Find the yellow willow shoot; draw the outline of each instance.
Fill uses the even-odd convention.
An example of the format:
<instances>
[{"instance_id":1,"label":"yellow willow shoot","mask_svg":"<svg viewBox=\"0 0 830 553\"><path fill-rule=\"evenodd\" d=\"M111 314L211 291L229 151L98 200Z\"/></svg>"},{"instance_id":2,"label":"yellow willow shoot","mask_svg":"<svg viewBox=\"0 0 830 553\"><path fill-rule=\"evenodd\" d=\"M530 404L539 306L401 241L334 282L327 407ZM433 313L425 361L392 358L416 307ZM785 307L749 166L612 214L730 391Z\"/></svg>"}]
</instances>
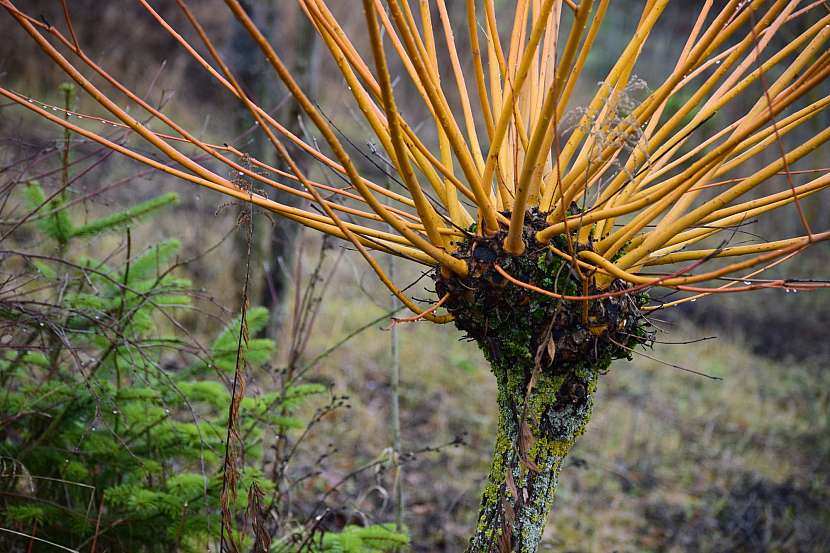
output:
<instances>
[{"instance_id":1,"label":"yellow willow shoot","mask_svg":"<svg viewBox=\"0 0 830 553\"><path fill-rule=\"evenodd\" d=\"M827 141L826 131L801 142L791 154L751 177L732 181L714 197L704 193L706 183L779 148L795 126L803 126L827 108L826 100L806 105L801 100L826 83L830 62L824 43L828 37L827 17L806 26L818 3L731 1L718 12L706 1L673 71L622 118L616 114L638 60L669 4L664 0L647 1L637 29L577 125L562 131L562 117L579 107L572 94L611 3L587 1L575 4L553 0L522 1L502 15L492 1L466 1L466 20L453 21L444 0L419 0L417 10L400 1L364 3L370 48L362 52L337 20L338 1L302 0L297 1L323 39L354 96L354 100L406 186L406 194L398 194L364 176L312 102L293 86L279 55L235 1L226 2L307 113L335 158L291 133L233 86L233 77L216 71L146 0L139 0L161 29L173 35L190 56L244 103L265 132L298 145L302 152L347 178L356 194L287 172L272 173L305 186L307 193L244 167L239 156L207 144L146 102L98 64L77 43L7 0L1 4L53 60L109 113L182 168L187 180L238 196L233 185L183 152L182 145L193 144L227 166L268 186L318 203L325 213L283 208L263 197L259 204L298 221L345 238L343 230L382 241L366 243L367 248L396 253L464 275L467 263L453 255L462 230L477 220L476 233L483 236L503 235L505 252L518 256L524 251L525 215L530 209L550 210L547 228L534 233L542 244L566 234L571 248L590 249L621 270L617 278L636 268L640 259L663 246L692 244L675 236L718 234L716 230L698 231L698 227L750 190ZM415 128L395 98L389 61L401 64L433 119L433 129ZM142 109L163 121L174 132L170 135L153 132L118 106L107 90L91 83L88 73L96 74ZM696 130L738 97L752 108L702 135ZM471 40L474 87L470 89L455 36L460 27ZM798 204L800 194L783 190L770 205ZM797 39L776 49L782 29L796 30ZM19 92L4 90L4 96L31 108ZM673 96L686 102L675 113L665 111ZM501 20L509 31L508 51L503 51ZM477 125L483 125L490 143L480 143ZM681 148L694 139L702 145L687 152ZM760 206L744 201L746 208L757 214ZM375 227L379 222L390 225L392 234ZM100 142L104 139L86 128L86 135ZM601 287L609 283L605 277L591 281ZM316 191L335 193L324 201ZM595 262L589 272L606 272ZM387 208L378 196L394 200ZM476 103L484 108L477 115L471 107ZM335 211L351 219L341 223ZM426 184L437 196L423 193ZM467 182L455 177L457 167ZM728 37L736 46L724 46Z\"/></svg>"}]
</instances>

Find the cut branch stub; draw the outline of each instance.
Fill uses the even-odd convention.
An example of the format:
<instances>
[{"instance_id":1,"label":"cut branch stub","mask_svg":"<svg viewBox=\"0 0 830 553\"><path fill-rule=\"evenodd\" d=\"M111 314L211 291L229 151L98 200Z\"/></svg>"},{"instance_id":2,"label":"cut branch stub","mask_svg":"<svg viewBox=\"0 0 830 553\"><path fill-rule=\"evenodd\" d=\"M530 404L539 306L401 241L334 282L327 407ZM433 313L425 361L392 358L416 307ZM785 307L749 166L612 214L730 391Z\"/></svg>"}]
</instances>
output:
<instances>
[{"instance_id":1,"label":"cut branch stub","mask_svg":"<svg viewBox=\"0 0 830 553\"><path fill-rule=\"evenodd\" d=\"M501 248L504 236L470 238L459 245L456 255L466 260L470 268L468 277L435 275L438 295L450 294L444 306L454 315L457 327L480 345L497 379L499 416L497 436L488 480L481 501L478 523L467 551L536 551L550 510L562 463L590 417L598 378L615 358L628 357L631 347L650 340L650 334L638 308L647 300L643 295L624 295L586 302L561 301L512 285L493 269L495 264L503 265L517 278L547 290L570 295L582 294L586 289L579 273L532 238L537 228L544 223L544 214L532 210L527 216L524 237L528 246L523 256L512 256ZM612 283L610 290L624 289L621 283ZM561 236L563 249L568 241Z\"/></svg>"}]
</instances>

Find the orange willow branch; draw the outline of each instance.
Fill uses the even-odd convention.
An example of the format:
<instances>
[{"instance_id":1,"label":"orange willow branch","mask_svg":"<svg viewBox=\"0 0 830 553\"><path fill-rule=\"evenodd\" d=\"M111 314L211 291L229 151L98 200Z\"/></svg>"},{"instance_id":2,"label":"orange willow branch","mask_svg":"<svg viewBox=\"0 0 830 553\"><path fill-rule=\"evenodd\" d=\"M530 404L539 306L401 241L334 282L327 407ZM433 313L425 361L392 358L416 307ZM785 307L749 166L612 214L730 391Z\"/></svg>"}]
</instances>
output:
<instances>
[{"instance_id":1,"label":"orange willow branch","mask_svg":"<svg viewBox=\"0 0 830 553\"><path fill-rule=\"evenodd\" d=\"M359 252L370 265L384 285L410 309L435 323L446 323L453 319L448 316L438 318L422 311L404 294L394 285L379 265L357 238L339 218L322 198L317 190L308 181L283 144L268 127L264 126L263 118L258 114L253 103L248 99L244 92L202 28L183 0L176 1L196 30L213 57L231 84L236 89L248 110L262 126L268 138L280 156L288 165L290 169L313 195L318 203L350 242L357 248Z\"/></svg>"},{"instance_id":2,"label":"orange willow branch","mask_svg":"<svg viewBox=\"0 0 830 553\"><path fill-rule=\"evenodd\" d=\"M719 287L721 289L736 287L739 282L743 282L745 286L751 284L750 280L763 272L773 268L778 265L783 263L796 256L799 252L795 251L760 268L750 273L731 282L725 284ZM690 302L694 302L698 299L708 296L710 292L704 292L677 300L652 306L644 306L643 311L652 311L660 309L668 308Z\"/></svg>"},{"instance_id":3,"label":"orange willow branch","mask_svg":"<svg viewBox=\"0 0 830 553\"><path fill-rule=\"evenodd\" d=\"M425 196L409 162L408 153L402 135L395 103L391 80L383 51L383 46L374 9L373 0L364 0L363 4L369 31L370 42L376 62L377 70L380 79L381 91L392 143L394 150L396 167L412 197L428 235L433 244L443 246L444 241L439 232L439 224L437 215Z\"/></svg>"},{"instance_id":4,"label":"orange willow branch","mask_svg":"<svg viewBox=\"0 0 830 553\"><path fill-rule=\"evenodd\" d=\"M68 35L20 11L10 0L0 3L48 56L110 114L89 120L107 121L139 136L167 156L160 162L106 137L53 116L14 92L0 88L0 94L54 123L156 170L259 206L354 244L386 286L421 317L444 322L449 317L434 317L435 306L424 311L390 282L368 250L396 254L464 277L468 265L450 252L473 221L487 238L505 230L504 251L522 255L526 210L537 206L544 211L548 227L535 235L539 243L564 234L568 253L550 249L568 261L586 283L592 278L602 294L564 297L576 301L608 297L610 283L617 278L634 286L618 293L634 293L642 287L663 286L691 292L726 293L694 285L760 265L773 266L827 235L813 232L800 202L830 187L830 174L820 169L794 170L794 164L830 140L830 131L818 128L786 151L782 143L830 107L830 97L810 98L830 76L830 16L820 12L822 0L803 7L789 0L702 2L673 70L641 101L624 105L636 63L670 0L645 1L636 30L573 128L559 128L607 11L614 5L608 0L520 0L515 2L507 38L499 36L496 0L483 0L483 19L478 21L476 0L464 0L476 90L469 90L446 0L363 0L369 41L353 40L326 0L296 0L326 45L359 110L407 189L402 195L363 177L331 122L302 91L275 50L236 0L224 1L320 133L327 146L318 149L294 135L247 96L182 0L178 0L210 52L206 59L145 0L138 3L223 88L246 107L290 170L281 170L256 159L245 163L238 148L209 144L154 107L96 63L79 45L66 0L61 0ZM686 249L718 232L795 202L807 236L732 247ZM416 99L432 119L428 132L408 124L392 84L397 65L416 89ZM211 168L213 159L239 175L314 203L302 210L244 190ZM348 182L342 188L311 181L288 155L285 139ZM650 266L738 257L736 262L695 275L676 273L664 277L641 272ZM766 192L746 201L740 198L780 173L787 178L788 190ZM737 180L734 173L775 146L778 159ZM163 134L115 103L119 95L170 130ZM797 30L787 45L777 46L789 23L812 12L818 16ZM791 281L775 280L712 289L738 291L781 286ZM819 177L798 186L794 174L817 172ZM486 129L488 144L479 144L477 124ZM479 110L474 114L472 96L477 90ZM735 112L734 122L714 119ZM717 185L711 196L699 196ZM107 82L97 87L93 76Z\"/></svg>"},{"instance_id":5,"label":"orange willow branch","mask_svg":"<svg viewBox=\"0 0 830 553\"><path fill-rule=\"evenodd\" d=\"M429 308L421 313L411 317L403 318L392 318L393 325L401 323L408 323L415 322L421 320L425 318L436 310L440 307L449 299L450 295L447 293L442 296L438 301Z\"/></svg>"},{"instance_id":6,"label":"orange willow branch","mask_svg":"<svg viewBox=\"0 0 830 553\"><path fill-rule=\"evenodd\" d=\"M581 35L592 7L593 0L583 0L577 11L572 29L561 61L553 81L547 93L539 120L533 133L526 155L514 201L510 227L504 242L504 247L507 252L516 255L523 253L525 246L522 240L525 212L532 179L538 172L540 165L545 161L541 156L548 153L543 151L543 143L547 142L549 130L554 121L553 114L557 107L561 87L564 82L579 43Z\"/></svg>"},{"instance_id":7,"label":"orange willow branch","mask_svg":"<svg viewBox=\"0 0 830 553\"><path fill-rule=\"evenodd\" d=\"M225 0L228 6L253 39L299 104L312 120L324 137L345 169L351 182L375 212L379 214L386 222L418 248L440 263L460 275L467 274L467 266L465 262L452 256L445 251L438 248L407 227L402 221L382 205L363 182L354 164L324 118L313 104L302 91L285 65L239 3L238 0Z\"/></svg>"},{"instance_id":8,"label":"orange willow branch","mask_svg":"<svg viewBox=\"0 0 830 553\"><path fill-rule=\"evenodd\" d=\"M414 37L409 33L404 15L397 2L393 0L389 4L391 15L401 33L401 37L410 55L410 59L416 71L420 77L425 90L441 124L455 152L461 167L474 193L479 212L484 222L485 232L495 233L499 228L497 215L484 189L487 184L480 176L466 145L456 122L451 113L446 107L439 88L432 83L429 77L429 72L420 59Z\"/></svg>"},{"instance_id":9,"label":"orange willow branch","mask_svg":"<svg viewBox=\"0 0 830 553\"><path fill-rule=\"evenodd\" d=\"M4 96L44 118L77 134L159 171L175 177L204 187L245 202L249 202L316 230L341 238L346 238L326 217L282 204L236 187L232 182L224 179L214 182L168 166L85 129L72 124L28 102L22 97L12 92L0 87L0 96ZM401 237L366 227L361 227L352 223L345 223L348 228L359 235L360 242L368 247L414 260L426 265L434 266L434 261L419 250L400 244Z\"/></svg>"},{"instance_id":10,"label":"orange willow branch","mask_svg":"<svg viewBox=\"0 0 830 553\"><path fill-rule=\"evenodd\" d=\"M620 290L588 295L574 296L555 293L517 279L508 273L498 264L493 265L495 269L499 274L510 282L523 288L557 299L571 301L581 301L596 300L633 294L658 285L675 276L691 270L703 264L707 260L702 260L686 268L681 269L670 275L651 280L646 283L636 286Z\"/></svg>"}]
</instances>

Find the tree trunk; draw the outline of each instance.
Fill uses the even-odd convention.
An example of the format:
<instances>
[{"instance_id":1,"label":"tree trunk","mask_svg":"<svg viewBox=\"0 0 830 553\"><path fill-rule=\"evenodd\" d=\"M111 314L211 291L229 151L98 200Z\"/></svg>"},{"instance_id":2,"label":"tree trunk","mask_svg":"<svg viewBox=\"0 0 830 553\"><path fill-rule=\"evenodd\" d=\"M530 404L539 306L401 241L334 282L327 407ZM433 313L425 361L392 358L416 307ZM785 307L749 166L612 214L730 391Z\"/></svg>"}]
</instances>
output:
<instances>
[{"instance_id":1,"label":"tree trunk","mask_svg":"<svg viewBox=\"0 0 830 553\"><path fill-rule=\"evenodd\" d=\"M299 250L298 239L301 227L294 222L280 217L270 221L270 235L267 240L262 305L271 310L273 316L266 332L269 337L279 340L287 304L286 297L290 283L285 274L289 271ZM293 40L289 47L295 52L289 63L292 76L309 97L319 97L321 52L321 40L306 15L299 9L291 9L289 3L274 2L275 19L287 21L293 28ZM297 136L304 137L305 131L301 123L304 112L293 98L288 98L277 119L285 124L286 128ZM284 139L284 144L294 160L302 171L308 172L310 158L291 142ZM292 195L277 192L272 196L279 202L293 206L301 207L302 202ZM291 170L282 159L275 159L276 166L285 171ZM303 189L298 183L295 187Z\"/></svg>"},{"instance_id":2,"label":"tree trunk","mask_svg":"<svg viewBox=\"0 0 830 553\"><path fill-rule=\"evenodd\" d=\"M482 495L478 520L467 552L535 552L539 546L552 504L563 462L578 436L582 434L591 414L594 392L600 367L589 367L557 375L554 367L528 371L526 366L503 367L494 362L493 368L498 384L498 429L488 479Z\"/></svg>"},{"instance_id":3,"label":"tree trunk","mask_svg":"<svg viewBox=\"0 0 830 553\"><path fill-rule=\"evenodd\" d=\"M516 257L502 250L505 230L495 237L471 237L460 243L454 254L468 263L468 274L462 277L438 270L434 275L438 297L446 297L445 307L454 317L454 325L478 343L490 364L498 386L498 427L489 476L482 496L477 524L467 552L536 552L551 508L563 460L584 430L590 416L599 375L607 369L613 359L629 356L633 347L651 340L647 325L638 308L647 300L643 294L625 294L624 284L613 282L603 290L610 294L590 300L566 301L510 284L497 272L496 267L537 288L572 296L599 293L591 281L535 240L535 233L545 226L545 214L533 209L526 214L526 253ZM568 249L568 240L561 236L557 247Z\"/></svg>"},{"instance_id":4,"label":"tree trunk","mask_svg":"<svg viewBox=\"0 0 830 553\"><path fill-rule=\"evenodd\" d=\"M254 278L249 299L251 303L267 307L272 314L270 323L263 332L270 338L279 339L286 294L290 283L287 275L293 262L300 225L285 219L262 216L255 210L252 251L252 259L265 261L260 278ZM282 46L295 52L288 60L289 67L294 78L310 97L318 97L321 55L321 43L315 30L303 11L286 3L243 0L241 4L260 29L271 34L274 41L291 42ZM274 108L271 104L283 104L275 116L294 134L302 137L305 131L299 122L304 112L279 82L255 42L244 28L236 26L229 45L229 61L244 89L269 112ZM236 146L252 157L286 171L290 170L283 160L277 157L264 133L260 131L251 132L254 121L246 106L238 104L236 115L236 131L245 140ZM284 145L302 170L307 170L308 158L292 143L284 139ZM268 191L269 196L284 204L297 207L302 203L294 195L279 191ZM247 232L237 232L235 252L247 253ZM261 185L253 180L250 184L257 190Z\"/></svg>"}]
</instances>

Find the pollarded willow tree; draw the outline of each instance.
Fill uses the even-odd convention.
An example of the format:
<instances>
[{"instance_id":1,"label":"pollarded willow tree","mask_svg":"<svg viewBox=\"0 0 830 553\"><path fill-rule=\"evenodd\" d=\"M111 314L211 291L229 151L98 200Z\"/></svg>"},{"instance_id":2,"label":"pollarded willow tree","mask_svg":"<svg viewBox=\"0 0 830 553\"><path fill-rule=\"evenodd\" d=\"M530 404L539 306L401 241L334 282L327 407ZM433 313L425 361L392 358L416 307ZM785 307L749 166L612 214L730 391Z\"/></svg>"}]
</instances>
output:
<instances>
[{"instance_id":1,"label":"pollarded willow tree","mask_svg":"<svg viewBox=\"0 0 830 553\"><path fill-rule=\"evenodd\" d=\"M54 114L54 107L2 87L2 96L69 130L162 172L247 202L352 244L388 289L416 314L408 319L452 323L478 343L497 378L499 420L491 466L469 551L535 551L542 536L563 461L589 419L598 379L611 362L650 340L647 313L705 296L773 288L816 290L823 283L767 278L763 273L830 237L830 232L812 229L800 203L830 186L830 170L791 168L830 140L830 128L806 134L804 125L828 108L830 16L821 1L769 0L703 0L672 71L647 89L638 86L633 69L670 2L645 0L636 30L587 104L574 105L574 90L612 4L611 0L519 0L499 14L494 0L466 0L466 19L453 21L445 0L361 0L366 22L360 37L349 37L332 9L347 7L333 0L297 0L331 55L355 106L380 145L402 193L361 174L354 148L297 84L282 58L236 0L224 1L317 130L314 139L294 135L247 94L185 0L176 0L190 26L190 42L146 0L138 0L159 32L169 33L204 71L243 105L290 171L280 171L230 145L210 145L154 107L86 53L75 32L68 3L63 0L64 32L7 0L0 5L108 115ZM373 252L392 254L432 268L437 298L431 307L421 307L387 277ZM804 235L732 246L738 226L787 206L798 211ZM100 132L100 122L128 129L167 157L163 162ZM396 82L412 91L432 124L413 125L396 101ZM290 147L341 178L342 187L310 180L289 152ZM307 200L308 209L287 206L267 198L269 187ZM679 293L669 304L650 301L647 290L657 286ZM463 64L455 38L464 32L471 51ZM227 178L208 167L223 166L239 178ZM778 40L786 28L789 44Z\"/></svg>"}]
</instances>

